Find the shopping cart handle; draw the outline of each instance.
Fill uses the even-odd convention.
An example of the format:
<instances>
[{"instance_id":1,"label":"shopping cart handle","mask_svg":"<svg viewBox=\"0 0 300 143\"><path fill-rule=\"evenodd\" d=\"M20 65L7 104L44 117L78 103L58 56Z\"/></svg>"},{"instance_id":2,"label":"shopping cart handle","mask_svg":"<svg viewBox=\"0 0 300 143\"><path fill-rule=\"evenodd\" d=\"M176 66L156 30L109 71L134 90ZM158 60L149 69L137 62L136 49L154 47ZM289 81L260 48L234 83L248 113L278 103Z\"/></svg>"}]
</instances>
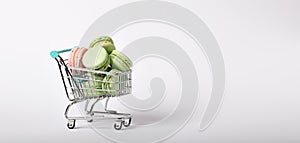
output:
<instances>
[{"instance_id":1,"label":"shopping cart handle","mask_svg":"<svg viewBox=\"0 0 300 143\"><path fill-rule=\"evenodd\" d=\"M76 45L75 47L68 49L61 50L59 51L55 51L55 50L50 52L51 57L54 59L61 53L68 52L72 50L72 49L77 47Z\"/></svg>"}]
</instances>

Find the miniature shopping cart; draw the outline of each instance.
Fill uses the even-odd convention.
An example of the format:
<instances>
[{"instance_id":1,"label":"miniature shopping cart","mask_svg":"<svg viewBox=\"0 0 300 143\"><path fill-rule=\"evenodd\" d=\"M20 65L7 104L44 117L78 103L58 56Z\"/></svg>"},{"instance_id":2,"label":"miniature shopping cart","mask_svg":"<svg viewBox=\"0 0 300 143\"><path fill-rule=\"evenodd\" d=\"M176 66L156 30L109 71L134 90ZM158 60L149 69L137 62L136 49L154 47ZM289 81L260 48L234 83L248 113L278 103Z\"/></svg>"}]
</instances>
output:
<instances>
[{"instance_id":1,"label":"miniature shopping cart","mask_svg":"<svg viewBox=\"0 0 300 143\"><path fill-rule=\"evenodd\" d=\"M62 79L66 94L68 98L71 103L67 107L65 111L65 116L68 121L67 126L70 129L74 129L76 120L85 120L91 122L97 119L115 119L114 128L119 131L123 127L129 127L132 119L132 115L125 113L120 113L116 111L110 110L107 109L109 99L113 97L118 97L124 95L131 94L131 70L126 72L118 73L113 73L94 70L84 68L80 68L72 67L67 64L68 59L63 59L59 54L71 51L73 49L68 49L64 50L58 51L53 51L50 53L51 57L57 61L60 73ZM84 115L76 117L72 117L68 115L69 109L74 105L81 102L85 102L84 111ZM94 106L100 101L106 99L105 105L103 111L98 111L94 110ZM116 80L111 81L104 79L105 75ZM114 87L113 89L109 88L100 88L103 87Z\"/></svg>"}]
</instances>

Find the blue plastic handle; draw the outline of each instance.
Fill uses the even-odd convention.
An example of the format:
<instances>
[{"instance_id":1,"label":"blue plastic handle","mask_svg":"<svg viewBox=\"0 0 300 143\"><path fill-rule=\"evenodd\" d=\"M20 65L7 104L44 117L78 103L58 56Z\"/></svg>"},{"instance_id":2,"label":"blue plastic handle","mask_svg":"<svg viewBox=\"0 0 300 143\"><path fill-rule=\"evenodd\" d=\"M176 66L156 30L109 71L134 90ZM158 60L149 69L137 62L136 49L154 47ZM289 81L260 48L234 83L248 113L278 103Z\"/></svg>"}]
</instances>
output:
<instances>
[{"instance_id":1,"label":"blue plastic handle","mask_svg":"<svg viewBox=\"0 0 300 143\"><path fill-rule=\"evenodd\" d=\"M77 48L79 46L74 46L76 47L71 48L58 51L54 51L56 50L50 52L50 56L54 59L61 53L68 52L72 50L73 48Z\"/></svg>"}]
</instances>

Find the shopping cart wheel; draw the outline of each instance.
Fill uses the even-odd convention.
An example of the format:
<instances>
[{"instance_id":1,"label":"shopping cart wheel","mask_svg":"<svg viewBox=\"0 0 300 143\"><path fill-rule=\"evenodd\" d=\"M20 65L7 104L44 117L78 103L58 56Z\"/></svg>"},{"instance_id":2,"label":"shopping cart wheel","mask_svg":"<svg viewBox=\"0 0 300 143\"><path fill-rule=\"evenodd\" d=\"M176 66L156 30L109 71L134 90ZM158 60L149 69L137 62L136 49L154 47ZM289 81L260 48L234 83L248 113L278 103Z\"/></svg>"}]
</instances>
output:
<instances>
[{"instance_id":1,"label":"shopping cart wheel","mask_svg":"<svg viewBox=\"0 0 300 143\"><path fill-rule=\"evenodd\" d=\"M74 129L76 120L69 120L67 124L67 127L70 129Z\"/></svg>"},{"instance_id":2,"label":"shopping cart wheel","mask_svg":"<svg viewBox=\"0 0 300 143\"><path fill-rule=\"evenodd\" d=\"M125 127L129 127L131 123L132 118L127 118L129 119L125 119L123 122L123 124Z\"/></svg>"},{"instance_id":3,"label":"shopping cart wheel","mask_svg":"<svg viewBox=\"0 0 300 143\"><path fill-rule=\"evenodd\" d=\"M88 119L87 122L93 122L93 119Z\"/></svg>"},{"instance_id":4,"label":"shopping cart wheel","mask_svg":"<svg viewBox=\"0 0 300 143\"><path fill-rule=\"evenodd\" d=\"M123 121L117 121L114 123L114 128L117 130L123 129L122 128Z\"/></svg>"}]
</instances>

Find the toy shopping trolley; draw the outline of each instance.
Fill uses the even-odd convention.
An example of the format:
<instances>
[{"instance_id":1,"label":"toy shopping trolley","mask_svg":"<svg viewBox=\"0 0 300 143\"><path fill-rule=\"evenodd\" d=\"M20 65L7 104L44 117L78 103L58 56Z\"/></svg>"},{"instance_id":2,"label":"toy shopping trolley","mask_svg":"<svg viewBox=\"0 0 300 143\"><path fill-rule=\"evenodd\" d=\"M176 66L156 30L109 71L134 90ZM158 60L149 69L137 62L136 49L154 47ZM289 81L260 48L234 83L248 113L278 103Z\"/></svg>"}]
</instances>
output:
<instances>
[{"instance_id":1,"label":"toy shopping trolley","mask_svg":"<svg viewBox=\"0 0 300 143\"><path fill-rule=\"evenodd\" d=\"M116 111L108 110L107 107L109 99L113 97L118 97L124 95L131 94L131 90L132 86L131 81L131 70L124 72L115 72L117 73L81 68L73 67L68 65L68 59L63 59L59 54L71 51L73 49L65 49L67 50L55 51L50 52L51 57L57 61L60 73L62 79L66 94L68 98L71 103L67 107L65 111L65 116L68 121L67 126L70 129L74 129L76 120L85 120L89 122L98 119L115 119L114 128L119 131L123 127L129 127L132 119L132 115L125 113L120 113ZM74 105L81 102L85 102L84 111L86 115L76 117L72 117L68 115L69 109ZM94 107L97 102L104 99L106 99L105 105L103 111L98 111L94 110Z\"/></svg>"}]
</instances>

